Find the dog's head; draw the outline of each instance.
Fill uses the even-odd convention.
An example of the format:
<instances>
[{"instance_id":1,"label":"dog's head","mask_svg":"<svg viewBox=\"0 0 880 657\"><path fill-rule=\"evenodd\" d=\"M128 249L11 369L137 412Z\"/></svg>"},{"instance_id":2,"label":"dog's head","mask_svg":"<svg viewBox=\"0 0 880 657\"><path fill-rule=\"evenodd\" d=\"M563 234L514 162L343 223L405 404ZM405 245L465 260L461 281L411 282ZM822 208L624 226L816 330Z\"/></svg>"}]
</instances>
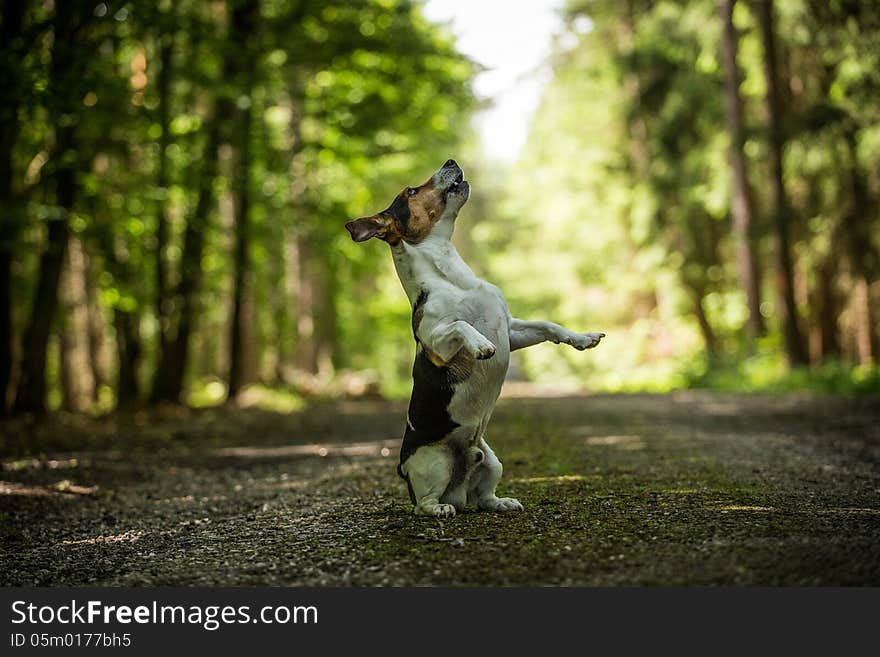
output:
<instances>
[{"instance_id":1,"label":"dog's head","mask_svg":"<svg viewBox=\"0 0 880 657\"><path fill-rule=\"evenodd\" d=\"M450 159L421 186L405 188L394 200L388 208L372 216L364 217L349 222L345 225L355 242L362 242L374 237L381 239L393 246L403 241L409 244L418 244L436 230L441 231L447 238L451 237L453 223L459 211L469 197L470 186L463 178L463 171L454 160Z\"/></svg>"}]
</instances>

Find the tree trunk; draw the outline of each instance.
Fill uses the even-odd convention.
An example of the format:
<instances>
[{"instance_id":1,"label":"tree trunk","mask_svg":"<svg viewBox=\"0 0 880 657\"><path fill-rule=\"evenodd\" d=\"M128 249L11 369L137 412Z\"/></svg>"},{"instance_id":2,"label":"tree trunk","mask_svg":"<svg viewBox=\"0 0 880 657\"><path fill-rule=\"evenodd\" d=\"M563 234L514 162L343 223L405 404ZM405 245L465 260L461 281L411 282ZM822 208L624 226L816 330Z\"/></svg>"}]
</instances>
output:
<instances>
[{"instance_id":1,"label":"tree trunk","mask_svg":"<svg viewBox=\"0 0 880 657\"><path fill-rule=\"evenodd\" d=\"M115 334L115 346L117 365L115 390L117 407L130 407L140 400L139 377L139 369L142 350L139 331L140 315L138 310L125 310L117 304L114 308L112 318ZM130 290L135 275L125 254L121 257L117 251L113 221L104 220L99 211L97 202L92 208L97 230L97 236L106 269L120 285ZM103 374L104 379L109 380L109 375Z\"/></svg>"},{"instance_id":2,"label":"tree trunk","mask_svg":"<svg viewBox=\"0 0 880 657\"><path fill-rule=\"evenodd\" d=\"M318 290L319 294L315 308L317 347L319 372L332 374L338 366L338 335L339 331L336 301L338 290L338 281L336 271L327 257L330 248L327 244L321 251L321 285Z\"/></svg>"},{"instance_id":3,"label":"tree trunk","mask_svg":"<svg viewBox=\"0 0 880 657\"><path fill-rule=\"evenodd\" d=\"M876 361L876 347L873 334L873 312L870 295L871 271L877 262L877 257L871 238L871 208L876 206L870 201L868 184L858 159L856 130L852 129L846 132L845 141L850 161L849 172L849 179L851 190L851 206L844 218L844 222L850 265L855 282L853 292L856 354L859 364L870 365Z\"/></svg>"},{"instance_id":4,"label":"tree trunk","mask_svg":"<svg viewBox=\"0 0 880 657\"><path fill-rule=\"evenodd\" d=\"M228 398L233 401L253 373L244 372L244 339L246 334L253 334L242 325L245 319L253 320L252 316L246 318L244 307L247 302L246 296L249 292L250 264L249 260L251 199L250 192L252 100L255 72L253 55L248 47L249 42L254 39L259 12L258 0L246 0L236 6L232 13L230 42L237 47L230 68L236 68L237 90L248 102L238 106L235 129L236 155L233 175L234 213L234 236L235 240L234 257L233 305L230 327L230 342Z\"/></svg>"},{"instance_id":5,"label":"tree trunk","mask_svg":"<svg viewBox=\"0 0 880 657\"><path fill-rule=\"evenodd\" d=\"M269 275L274 283L268 288L269 304L272 320L270 324L271 332L267 342L271 342L270 348L273 356L271 371L269 375L270 383L278 385L284 384L288 353L287 344L291 331L288 310L292 297L287 260L289 249L287 233L282 225L272 226L274 237L268 246L269 266Z\"/></svg>"},{"instance_id":6,"label":"tree trunk","mask_svg":"<svg viewBox=\"0 0 880 657\"><path fill-rule=\"evenodd\" d=\"M45 411L46 375L46 353L51 326L58 307L58 290L62 267L68 245L69 231L67 212L72 208L75 198L74 170L65 166L56 173L57 183L57 203L65 214L61 217L49 221L47 243L40 260L38 279L30 318L23 335L21 374L18 383L14 408L18 412L30 412L41 413ZM59 135L60 152L66 152L72 146L73 137L69 128L60 128Z\"/></svg>"},{"instance_id":7,"label":"tree trunk","mask_svg":"<svg viewBox=\"0 0 880 657\"><path fill-rule=\"evenodd\" d=\"M714 331L709 321L703 304L704 296L701 292L693 291L693 297L694 311L705 346L707 356L710 361L714 361L717 356L717 344Z\"/></svg>"},{"instance_id":8,"label":"tree trunk","mask_svg":"<svg viewBox=\"0 0 880 657\"><path fill-rule=\"evenodd\" d=\"M296 239L296 323L297 329L296 368L315 375L319 371L317 348L315 333L314 300L315 275L311 258L311 245L308 237L300 235Z\"/></svg>"},{"instance_id":9,"label":"tree trunk","mask_svg":"<svg viewBox=\"0 0 880 657\"><path fill-rule=\"evenodd\" d=\"M872 315L869 284L866 277L860 275L855 281L853 293L856 354L859 364L864 365L869 365L873 363L875 358L872 330Z\"/></svg>"},{"instance_id":10,"label":"tree trunk","mask_svg":"<svg viewBox=\"0 0 880 657\"><path fill-rule=\"evenodd\" d=\"M839 357L841 352L837 326L838 310L837 296L834 287L834 278L833 255L828 255L817 271L818 285L816 311L820 335L819 346L819 355L821 360Z\"/></svg>"},{"instance_id":11,"label":"tree trunk","mask_svg":"<svg viewBox=\"0 0 880 657\"><path fill-rule=\"evenodd\" d=\"M631 112L627 125L629 139L628 143L630 164L638 179L643 181L650 179L650 152L648 144L649 137L647 124L638 112ZM634 47L636 36L638 16L645 13L645 8L636 6L637 3L632 0L627 0L624 7L622 23L625 47L630 48ZM626 73L623 82L623 86L627 99L631 106L635 106L641 101L642 84L637 73Z\"/></svg>"},{"instance_id":12,"label":"tree trunk","mask_svg":"<svg viewBox=\"0 0 880 657\"><path fill-rule=\"evenodd\" d=\"M130 407L136 404L140 398L138 373L142 349L139 330L139 319L137 314L117 308L114 312L114 323L116 331L116 340L118 364L117 387L117 406L123 408Z\"/></svg>"},{"instance_id":13,"label":"tree trunk","mask_svg":"<svg viewBox=\"0 0 880 657\"><path fill-rule=\"evenodd\" d=\"M790 207L784 186L783 173L783 153L785 146L785 136L783 132L775 37L773 0L758 0L757 7L764 52L764 65L767 89L766 98L769 128L770 190L770 208L773 215L776 237L776 264L775 279L780 317L789 367L808 365L808 358L799 327L793 285L793 268L790 247Z\"/></svg>"},{"instance_id":14,"label":"tree trunk","mask_svg":"<svg viewBox=\"0 0 880 657\"><path fill-rule=\"evenodd\" d=\"M88 2L56 2L53 26L54 38L49 73L47 96L53 99L49 114L50 124L56 126L56 141L50 161L50 176L54 183L58 215L48 221L47 242L40 261L38 278L30 317L23 336L21 376L17 387L14 407L16 411L43 413L45 409L47 347L51 328L58 306L58 290L61 273L68 246L69 230L69 214L73 211L77 193L75 165L77 161L76 118L82 99L74 90L82 76L78 68L86 62L82 51L87 51L89 46L83 42L82 29L91 14L87 10Z\"/></svg>"},{"instance_id":15,"label":"tree trunk","mask_svg":"<svg viewBox=\"0 0 880 657\"><path fill-rule=\"evenodd\" d=\"M105 337L106 322L105 315L98 300L98 290L95 283L96 273L92 256L83 248L83 254L85 259L84 282L88 323L88 344L91 369L93 373L94 390L93 395L94 400L99 401L101 388L110 383L109 368L110 359L107 353L107 346Z\"/></svg>"},{"instance_id":16,"label":"tree trunk","mask_svg":"<svg viewBox=\"0 0 880 657\"><path fill-rule=\"evenodd\" d=\"M65 410L76 412L86 410L94 403L96 390L89 345L89 317L86 285L85 258L80 240L74 237L69 240L65 266L63 270L60 291L61 302L63 309L62 320L59 324L59 337L61 368L62 405Z\"/></svg>"},{"instance_id":17,"label":"tree trunk","mask_svg":"<svg viewBox=\"0 0 880 657\"><path fill-rule=\"evenodd\" d=\"M297 239L297 286L296 305L298 338L297 351L297 367L309 373L323 376L331 374L335 367L336 337L338 332L335 302L336 281L326 256L327 246L322 246L321 235L301 236Z\"/></svg>"},{"instance_id":18,"label":"tree trunk","mask_svg":"<svg viewBox=\"0 0 880 657\"><path fill-rule=\"evenodd\" d=\"M167 193L168 189L168 157L167 152L170 140L170 91L173 55L174 35L173 32L160 35L159 71L157 77L158 106L157 111L161 133L159 141L159 147L156 183L161 195L157 209L156 241L155 250L156 284L156 312L158 327L158 342L162 353L167 349L169 322L169 314L171 303L168 294L168 279L165 253L168 243Z\"/></svg>"},{"instance_id":19,"label":"tree trunk","mask_svg":"<svg viewBox=\"0 0 880 657\"><path fill-rule=\"evenodd\" d=\"M175 335L161 351L153 384L151 402L179 402L183 387L191 334L194 329L197 299L202 277L201 264L205 241L205 233L215 198L213 187L219 168L219 147L222 141L224 122L227 118L236 114L236 105L227 95L221 94L215 102L202 160L204 164L200 182L198 200L192 216L185 229L181 263L180 279L174 294L175 306L179 308ZM224 60L222 75L224 81L235 79L240 63L242 44L255 37L247 27L246 16L258 7L256 0L250 1L233 8L231 29L233 33L237 22L242 30L238 45L231 39L231 47ZM245 255L247 251L247 240L244 240Z\"/></svg>"},{"instance_id":20,"label":"tree trunk","mask_svg":"<svg viewBox=\"0 0 880 657\"><path fill-rule=\"evenodd\" d=\"M151 397L151 402L180 402L189 348L190 335L193 329L196 311L197 294L201 286L202 274L201 264L210 213L215 201L214 182L218 172L218 148L220 144L220 119L216 111L209 121L210 126L204 147L202 159L203 164L196 207L186 226L182 251L180 279L175 291L175 304L179 309L176 335L168 343L160 354L154 379Z\"/></svg>"},{"instance_id":21,"label":"tree trunk","mask_svg":"<svg viewBox=\"0 0 880 657\"><path fill-rule=\"evenodd\" d=\"M765 329L760 309L760 281L752 231L754 208L751 191L748 181L744 148L745 136L742 101L739 90L740 76L737 61L738 37L732 17L735 0L719 0L718 7L724 28L722 42L722 59L725 76L725 91L727 127L730 140L730 151L729 155L732 179L731 196L731 210L733 229L736 241L737 265L741 285L746 295L748 312L747 328L749 336L753 339L763 334Z\"/></svg>"},{"instance_id":22,"label":"tree trunk","mask_svg":"<svg viewBox=\"0 0 880 657\"><path fill-rule=\"evenodd\" d=\"M21 205L13 190L13 151L18 139L20 125L18 115L21 97L21 67L16 57L6 56L0 59L0 96L4 99L0 106L0 213L0 294L0 417L8 413L8 393L13 363L12 308L12 262L18 233L23 222ZM20 33L28 2L3 2L0 26L0 41L5 49L10 48L13 38Z\"/></svg>"}]
</instances>

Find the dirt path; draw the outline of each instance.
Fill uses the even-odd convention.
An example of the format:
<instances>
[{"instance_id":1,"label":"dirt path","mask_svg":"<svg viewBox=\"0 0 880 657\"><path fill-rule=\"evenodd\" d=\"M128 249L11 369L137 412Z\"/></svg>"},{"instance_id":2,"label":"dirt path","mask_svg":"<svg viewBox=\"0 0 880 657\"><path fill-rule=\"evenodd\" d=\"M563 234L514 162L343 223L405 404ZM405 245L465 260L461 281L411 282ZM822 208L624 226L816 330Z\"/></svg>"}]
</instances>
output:
<instances>
[{"instance_id":1,"label":"dirt path","mask_svg":"<svg viewBox=\"0 0 880 657\"><path fill-rule=\"evenodd\" d=\"M880 400L682 393L662 396L604 396L502 400L487 437L506 465L502 493L520 498L527 511L514 517L469 512L446 522L412 517L405 489L394 473L403 405L377 402L349 402L321 405L297 415L221 410L122 416L101 422L61 417L37 429L21 423L0 424L4 457L0 480L0 585L667 585L880 584Z\"/></svg>"}]
</instances>

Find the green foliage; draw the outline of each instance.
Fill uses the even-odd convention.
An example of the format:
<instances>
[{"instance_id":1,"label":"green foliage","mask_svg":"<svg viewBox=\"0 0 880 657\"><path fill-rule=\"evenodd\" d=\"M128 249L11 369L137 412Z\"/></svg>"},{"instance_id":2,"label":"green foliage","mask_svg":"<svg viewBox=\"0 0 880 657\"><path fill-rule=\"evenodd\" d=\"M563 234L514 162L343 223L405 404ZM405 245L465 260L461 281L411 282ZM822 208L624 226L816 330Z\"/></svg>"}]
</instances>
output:
<instances>
[{"instance_id":1,"label":"green foliage","mask_svg":"<svg viewBox=\"0 0 880 657\"><path fill-rule=\"evenodd\" d=\"M72 302L70 271L61 279L63 305L55 323L46 372L50 405L72 405L71 363L89 363L93 410L108 410L128 366L144 399L161 357L177 334L188 289L194 309L183 398L196 405L215 404L226 395L230 359L230 315L239 266L243 266L242 355L254 403L278 409L295 408L304 394L345 394L344 377L356 370L390 396L407 395L412 353L408 306L382 244L354 245L342 227L346 220L384 208L401 186L423 179L450 155L463 162L475 191L458 224L456 245L478 273L503 287L515 316L544 318L609 335L600 348L586 355L547 344L515 355L514 374L569 389L660 390L689 387L876 391L878 280L880 276L877 212L880 189L880 23L874 2L822 3L792 0L776 2L786 142L784 179L789 203L799 321L810 342L813 368L790 373L784 364L775 298L776 259L770 196L764 50L753 5L741 2L734 7L745 129L744 149L755 208L752 241L761 270L761 310L770 332L756 341L745 335L748 312L732 238L729 152L720 46L722 27L716 2L569 0L550 63L552 72L520 160L510 165L483 160L469 122L479 104L471 88L478 66L459 52L448 27L429 23L414 0L232 0L214 2L72 3L75 75L52 76L56 42L53 3L24 2L20 30L0 52L3 92L18 103L4 108L3 152L12 170L0 255L15 251L6 287L13 290L12 326L16 344L45 299L32 302L48 225L62 220L87 257L82 277L87 301ZM65 165L76 171L74 207L61 204L53 177ZM260 10L251 32L235 37L233 17L250 5ZM241 196L250 199L247 227L236 231ZM59 153L56 144L71 131L78 148ZM204 248L186 249L188 227ZM0 20L15 21L17 13L5 8ZM250 154L243 176L239 164L244 150ZM211 206L200 218L199 199ZM243 238L245 259L234 248Z\"/></svg>"},{"instance_id":2,"label":"green foliage","mask_svg":"<svg viewBox=\"0 0 880 657\"><path fill-rule=\"evenodd\" d=\"M880 387L880 368L869 366L853 366L845 363L829 361L816 368L798 368L791 371L787 365L784 352L778 349L774 351L764 351L756 355L723 363L714 363L710 369L706 363L696 364L691 372L685 374L685 386L695 388L709 388L717 390L736 392L765 392L774 393L809 392L831 394L846 394L875 395Z\"/></svg>"},{"instance_id":3,"label":"green foliage","mask_svg":"<svg viewBox=\"0 0 880 657\"><path fill-rule=\"evenodd\" d=\"M586 330L602 330L609 337L589 356L541 346L516 356L525 376L558 385L614 390L663 390L691 386L773 390L800 388L876 393L876 370L852 364L869 360L855 343L859 331L870 333L875 356L879 339L876 322L864 319L853 287L861 274L869 281L868 312L877 318L879 272L877 219L880 159L876 134L878 27L865 2L846 5L792 1L776 3L783 60L788 147L785 159L785 180L793 211L792 227L800 322L809 335L815 364L810 370L787 372L775 307L776 246L769 214L764 56L756 21L747 3L736 3L734 17L739 34L740 95L745 109L747 172L755 198L754 246L763 276L761 311L769 325L769 334L756 342L746 338L747 302L735 265L736 245L731 235L730 171L720 56L721 23L716 2L615 2L571 0L566 7L567 32L560 37L552 60L552 73L523 155L510 172L492 219L472 232L491 278L503 287L515 316L546 317ZM863 236L851 243L853 231Z\"/></svg>"},{"instance_id":4,"label":"green foliage","mask_svg":"<svg viewBox=\"0 0 880 657\"><path fill-rule=\"evenodd\" d=\"M476 66L456 50L451 32L424 19L420 5L410 0L261 0L259 27L248 39L245 53L228 37L231 16L243 3L164 2L152 3L101 2L76 14L93 50L77 52L85 73L72 89L48 89L45 72L52 59L52 33L44 25L52 15L51 5L30 8L24 18L37 36L26 53L17 83L25 91L21 134L14 152L18 182L40 187L40 168L52 158L53 127L45 118L60 94L75 98L76 114L68 117L82 146L76 155L80 196L69 224L88 252L107 338L120 343L115 315L132 316L140 390L150 386L160 349L156 258L164 260L169 291L188 281L193 269L185 261L184 232L193 221L201 189L212 189L218 201L201 232L205 245L196 267L201 273L196 296L196 323L187 370L194 404L211 403L227 367L228 299L232 291L233 245L229 230L234 202L235 110L249 107L255 117L250 138L251 159L247 187L251 194L246 332L251 381L299 386L304 376L326 378L339 368L380 368L390 390L402 388L409 362L405 297L394 287L385 252L377 248L354 248L342 226L349 218L381 208L412 175L425 176L470 137L469 118L475 104L470 85ZM20 234L26 247L17 260L18 290L32 289L45 220L61 215L50 194L33 194L27 213L35 219ZM254 58L255 78L247 94L242 79L226 62ZM52 360L50 402L57 407L68 394L59 388L61 365ZM169 318L178 317L183 300L173 295L164 301ZM205 182L206 158L218 157L217 178ZM28 312L23 295L16 301L18 334ZM217 155L207 149L215 126L221 129ZM157 240L162 216L168 231L161 254ZM168 93L163 96L160 80L168 79ZM171 53L164 70L163 48ZM173 340L174 324L164 329Z\"/></svg>"}]
</instances>

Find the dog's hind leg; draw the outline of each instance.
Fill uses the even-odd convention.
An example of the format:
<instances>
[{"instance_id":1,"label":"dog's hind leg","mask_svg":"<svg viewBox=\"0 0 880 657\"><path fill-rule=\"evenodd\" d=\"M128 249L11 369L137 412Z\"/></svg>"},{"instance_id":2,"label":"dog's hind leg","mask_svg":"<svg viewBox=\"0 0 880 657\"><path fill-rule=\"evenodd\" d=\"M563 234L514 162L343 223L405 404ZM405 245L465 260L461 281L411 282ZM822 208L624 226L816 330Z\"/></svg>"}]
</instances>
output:
<instances>
[{"instance_id":1,"label":"dog's hind leg","mask_svg":"<svg viewBox=\"0 0 880 657\"><path fill-rule=\"evenodd\" d=\"M502 477L503 467L500 461L482 437L477 445L483 454L483 460L477 467L470 479L470 488L468 492L468 503L475 503L481 510L501 512L514 511L523 511L523 505L514 498L500 498L495 495L496 488Z\"/></svg>"},{"instance_id":2,"label":"dog's hind leg","mask_svg":"<svg viewBox=\"0 0 880 657\"><path fill-rule=\"evenodd\" d=\"M453 463L452 456L447 448L441 445L425 445L417 449L401 466L401 473L408 479L414 501L414 514L438 517L453 517L457 509L451 504L441 503L440 499L446 490L453 476Z\"/></svg>"}]
</instances>

